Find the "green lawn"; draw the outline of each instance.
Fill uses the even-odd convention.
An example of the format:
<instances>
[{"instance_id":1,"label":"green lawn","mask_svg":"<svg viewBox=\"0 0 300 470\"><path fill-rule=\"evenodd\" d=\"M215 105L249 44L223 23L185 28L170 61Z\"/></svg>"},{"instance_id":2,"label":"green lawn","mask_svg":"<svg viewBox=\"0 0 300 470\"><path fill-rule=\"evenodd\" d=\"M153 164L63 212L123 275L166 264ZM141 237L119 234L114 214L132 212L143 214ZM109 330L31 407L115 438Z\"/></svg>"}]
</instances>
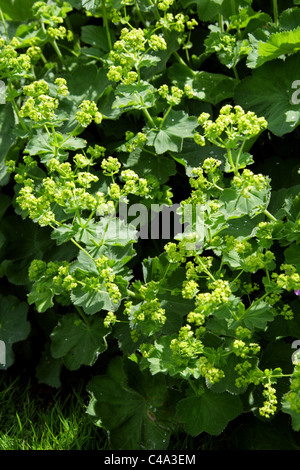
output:
<instances>
[{"instance_id":1,"label":"green lawn","mask_svg":"<svg viewBox=\"0 0 300 470\"><path fill-rule=\"evenodd\" d=\"M96 427L84 411L86 405L84 396L80 385L77 390L71 389L67 393L56 392L45 386L34 384L31 380L27 382L21 378L8 377L2 372L0 376L0 450L99 450L107 448L107 436L101 429Z\"/></svg>"}]
</instances>

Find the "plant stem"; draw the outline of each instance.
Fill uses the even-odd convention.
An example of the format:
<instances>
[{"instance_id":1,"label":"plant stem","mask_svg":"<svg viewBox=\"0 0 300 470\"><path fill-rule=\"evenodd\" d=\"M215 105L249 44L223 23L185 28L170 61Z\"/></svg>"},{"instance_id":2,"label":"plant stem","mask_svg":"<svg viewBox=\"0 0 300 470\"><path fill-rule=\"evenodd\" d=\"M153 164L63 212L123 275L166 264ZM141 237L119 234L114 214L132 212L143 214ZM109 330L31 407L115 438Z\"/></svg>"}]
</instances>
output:
<instances>
[{"instance_id":1,"label":"plant stem","mask_svg":"<svg viewBox=\"0 0 300 470\"><path fill-rule=\"evenodd\" d=\"M144 27L145 29L147 26L143 16L141 12L137 1L135 1L135 5L138 16L140 20Z\"/></svg>"},{"instance_id":2,"label":"plant stem","mask_svg":"<svg viewBox=\"0 0 300 470\"><path fill-rule=\"evenodd\" d=\"M235 175L237 175L238 172L234 164L232 157L232 155L230 147L228 147L227 150L228 159L232 169Z\"/></svg>"},{"instance_id":3,"label":"plant stem","mask_svg":"<svg viewBox=\"0 0 300 470\"><path fill-rule=\"evenodd\" d=\"M173 106L174 105L170 105L161 122L159 127L162 128L163 124L164 124L165 120L170 112Z\"/></svg>"},{"instance_id":4,"label":"plant stem","mask_svg":"<svg viewBox=\"0 0 300 470\"><path fill-rule=\"evenodd\" d=\"M11 103L14 111L20 124L25 131L28 132L28 128L21 116L20 117L19 110L13 97L12 96L12 86L11 81L8 81L8 86L10 95L10 99L9 100Z\"/></svg>"},{"instance_id":5,"label":"plant stem","mask_svg":"<svg viewBox=\"0 0 300 470\"><path fill-rule=\"evenodd\" d=\"M6 35L6 39L8 42L9 38L8 31L6 25L6 24L3 13L1 7L0 8L0 14L1 20L3 24L4 30Z\"/></svg>"},{"instance_id":6,"label":"plant stem","mask_svg":"<svg viewBox=\"0 0 300 470\"><path fill-rule=\"evenodd\" d=\"M197 260L198 263L199 261L205 273L215 282L216 280L214 277L206 267L201 260L200 256Z\"/></svg>"},{"instance_id":7,"label":"plant stem","mask_svg":"<svg viewBox=\"0 0 300 470\"><path fill-rule=\"evenodd\" d=\"M102 9L103 21L106 33L108 44L110 51L112 48L112 42L109 27L107 16L106 5L105 6L106 0L103 0L102 5L103 6Z\"/></svg>"},{"instance_id":8,"label":"plant stem","mask_svg":"<svg viewBox=\"0 0 300 470\"><path fill-rule=\"evenodd\" d=\"M242 143L241 148L240 146L239 152L236 159L236 166L237 168L238 164L240 156L242 153L246 140L245 139Z\"/></svg>"},{"instance_id":9,"label":"plant stem","mask_svg":"<svg viewBox=\"0 0 300 470\"><path fill-rule=\"evenodd\" d=\"M156 128L156 126L150 114L147 109L148 108L144 108L142 109L143 113L152 127L152 128Z\"/></svg>"},{"instance_id":10,"label":"plant stem","mask_svg":"<svg viewBox=\"0 0 300 470\"><path fill-rule=\"evenodd\" d=\"M232 15L235 15L236 13L236 9L235 0L231 0L231 3Z\"/></svg>"},{"instance_id":11,"label":"plant stem","mask_svg":"<svg viewBox=\"0 0 300 470\"><path fill-rule=\"evenodd\" d=\"M219 14L218 17L218 19L220 31L222 34L224 31L223 16L224 15Z\"/></svg>"},{"instance_id":12,"label":"plant stem","mask_svg":"<svg viewBox=\"0 0 300 470\"><path fill-rule=\"evenodd\" d=\"M184 65L184 66L188 67L184 60L182 58L178 53L177 51L173 51L175 52L173 53L176 58L180 64Z\"/></svg>"},{"instance_id":13,"label":"plant stem","mask_svg":"<svg viewBox=\"0 0 300 470\"><path fill-rule=\"evenodd\" d=\"M234 75L236 80L239 81L240 81L240 79L237 71L236 66L231 67L233 68Z\"/></svg>"},{"instance_id":14,"label":"plant stem","mask_svg":"<svg viewBox=\"0 0 300 470\"><path fill-rule=\"evenodd\" d=\"M272 220L276 222L277 222L277 220L266 208L263 213Z\"/></svg>"},{"instance_id":15,"label":"plant stem","mask_svg":"<svg viewBox=\"0 0 300 470\"><path fill-rule=\"evenodd\" d=\"M197 397L199 394L199 390L195 386L192 380L188 377L187 380L190 386L194 392Z\"/></svg>"},{"instance_id":16,"label":"plant stem","mask_svg":"<svg viewBox=\"0 0 300 470\"><path fill-rule=\"evenodd\" d=\"M94 261L93 257L80 245L73 239L75 238L71 238L70 241L78 248L82 251L93 261Z\"/></svg>"},{"instance_id":17,"label":"plant stem","mask_svg":"<svg viewBox=\"0 0 300 470\"><path fill-rule=\"evenodd\" d=\"M89 320L87 316L83 312L81 308L75 305L74 305L79 315L83 321L84 323L88 325L89 324Z\"/></svg>"},{"instance_id":18,"label":"plant stem","mask_svg":"<svg viewBox=\"0 0 300 470\"><path fill-rule=\"evenodd\" d=\"M61 62L64 69L67 69L67 67L64 60L63 56L59 48L55 39L51 41L51 43L55 51Z\"/></svg>"},{"instance_id":19,"label":"plant stem","mask_svg":"<svg viewBox=\"0 0 300 470\"><path fill-rule=\"evenodd\" d=\"M273 10L274 22L277 27L278 25L278 5L277 0L272 0L273 2Z\"/></svg>"},{"instance_id":20,"label":"plant stem","mask_svg":"<svg viewBox=\"0 0 300 470\"><path fill-rule=\"evenodd\" d=\"M52 135L53 133L54 149L54 156L57 157L58 155L58 151L57 138L55 129L53 125L51 125Z\"/></svg>"}]
</instances>

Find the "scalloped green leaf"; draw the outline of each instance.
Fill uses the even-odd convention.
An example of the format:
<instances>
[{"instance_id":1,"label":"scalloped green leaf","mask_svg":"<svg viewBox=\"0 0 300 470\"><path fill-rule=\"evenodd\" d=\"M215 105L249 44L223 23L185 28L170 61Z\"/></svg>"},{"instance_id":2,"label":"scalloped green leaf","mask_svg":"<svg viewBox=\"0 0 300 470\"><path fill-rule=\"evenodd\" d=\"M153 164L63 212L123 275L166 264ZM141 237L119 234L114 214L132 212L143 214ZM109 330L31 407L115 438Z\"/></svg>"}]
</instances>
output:
<instances>
[{"instance_id":1,"label":"scalloped green leaf","mask_svg":"<svg viewBox=\"0 0 300 470\"><path fill-rule=\"evenodd\" d=\"M51 341L51 356L56 359L63 358L64 363L69 370L76 370L82 365L93 365L97 359L98 355L107 350L106 336L110 333L110 329L104 327L103 322L103 318L96 316L90 318L85 322L75 313L70 313L63 316L50 335Z\"/></svg>"},{"instance_id":2,"label":"scalloped green leaf","mask_svg":"<svg viewBox=\"0 0 300 470\"><path fill-rule=\"evenodd\" d=\"M25 302L21 302L17 297L10 295L6 297L0 297L0 340L4 342L5 348L5 367L10 367L14 362L14 357L13 344L26 339L31 329L30 323L27 319L28 310L28 306Z\"/></svg>"},{"instance_id":3,"label":"scalloped green leaf","mask_svg":"<svg viewBox=\"0 0 300 470\"><path fill-rule=\"evenodd\" d=\"M199 18L203 21L208 21L213 19L219 14L225 15L223 17L229 18L230 16L235 14L239 6L247 6L251 4L251 0L235 0L233 3L232 0L182 0L181 2L184 7L186 7L192 4L196 4L197 6Z\"/></svg>"},{"instance_id":4,"label":"scalloped green leaf","mask_svg":"<svg viewBox=\"0 0 300 470\"><path fill-rule=\"evenodd\" d=\"M300 27L297 28L291 31L284 31L278 32L271 34L266 42L262 41L258 41L254 50L249 55L247 59L247 66L250 68L258 68L266 62L273 60L281 56L297 53L300 49Z\"/></svg>"},{"instance_id":5,"label":"scalloped green leaf","mask_svg":"<svg viewBox=\"0 0 300 470\"><path fill-rule=\"evenodd\" d=\"M178 418L184 425L185 430L194 437L204 432L213 435L219 435L226 427L228 423L240 415L243 411L242 402L238 396L227 393L218 394L206 389L203 395L190 397L180 400L177 406L177 412Z\"/></svg>"},{"instance_id":6,"label":"scalloped green leaf","mask_svg":"<svg viewBox=\"0 0 300 470\"><path fill-rule=\"evenodd\" d=\"M253 71L252 76L246 77L237 87L235 91L234 98L236 104L242 106L246 111L250 110L254 112L259 116L263 116L268 121L268 129L277 136L282 136L293 131L299 125L300 121L299 79L300 75L300 55L298 54L287 58L285 62L279 59L266 63Z\"/></svg>"},{"instance_id":7,"label":"scalloped green leaf","mask_svg":"<svg viewBox=\"0 0 300 470\"><path fill-rule=\"evenodd\" d=\"M171 110L160 129L152 129L147 135L147 143L154 146L158 155L168 151L180 152L182 150L183 140L186 138L193 138L194 130L198 125L197 117L189 116L183 111L177 111Z\"/></svg>"},{"instance_id":8,"label":"scalloped green leaf","mask_svg":"<svg viewBox=\"0 0 300 470\"><path fill-rule=\"evenodd\" d=\"M117 357L110 362L106 375L93 377L87 387L92 396L88 412L94 419L98 419L99 424L108 431L112 448L116 450L153 450L157 449L162 450L167 448L171 431L166 420L169 414L164 412L168 402L168 393L163 376L152 377L147 371L141 372L134 363L128 364L125 370L123 358Z\"/></svg>"},{"instance_id":9,"label":"scalloped green leaf","mask_svg":"<svg viewBox=\"0 0 300 470\"><path fill-rule=\"evenodd\" d=\"M169 68L168 75L173 84L182 89L188 84L192 89L195 97L200 100L205 101L214 105L226 99L232 98L236 82L235 79L220 73L211 73L204 71L194 71L188 67L182 64L175 64Z\"/></svg>"}]
</instances>

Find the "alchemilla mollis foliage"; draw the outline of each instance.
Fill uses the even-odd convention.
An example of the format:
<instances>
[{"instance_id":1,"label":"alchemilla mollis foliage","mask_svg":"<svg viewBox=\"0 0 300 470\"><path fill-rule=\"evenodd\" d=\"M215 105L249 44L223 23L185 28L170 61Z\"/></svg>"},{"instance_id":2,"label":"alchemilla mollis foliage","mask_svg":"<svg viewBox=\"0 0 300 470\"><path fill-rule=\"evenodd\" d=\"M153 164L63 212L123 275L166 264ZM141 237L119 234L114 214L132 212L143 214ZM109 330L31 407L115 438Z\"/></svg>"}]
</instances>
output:
<instances>
[{"instance_id":1,"label":"alchemilla mollis foliage","mask_svg":"<svg viewBox=\"0 0 300 470\"><path fill-rule=\"evenodd\" d=\"M34 358L36 379L53 387L63 387L63 371L92 374L87 386L88 411L93 421L107 431L112 449L167 449L173 435L184 433L190 436L222 434L229 423L252 416L260 423L272 423L279 416L289 417L291 432L300 431L300 360L296 352L300 342L300 235L299 156L293 151L299 144L300 102L300 2L266 2L250 0L74 0L64 1L2 0L0 11L0 112L1 256L0 339L7 355L3 369L19 363L22 349L38 335L42 344Z\"/></svg>"}]
</instances>

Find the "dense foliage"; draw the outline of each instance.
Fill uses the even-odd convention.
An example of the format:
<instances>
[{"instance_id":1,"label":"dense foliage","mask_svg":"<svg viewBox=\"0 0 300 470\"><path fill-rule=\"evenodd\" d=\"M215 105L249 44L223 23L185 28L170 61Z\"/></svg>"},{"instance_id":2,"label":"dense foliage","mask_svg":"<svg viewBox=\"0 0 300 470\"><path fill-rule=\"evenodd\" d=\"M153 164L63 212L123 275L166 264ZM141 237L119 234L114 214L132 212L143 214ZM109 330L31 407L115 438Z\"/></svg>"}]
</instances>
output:
<instances>
[{"instance_id":1,"label":"dense foliage","mask_svg":"<svg viewBox=\"0 0 300 470\"><path fill-rule=\"evenodd\" d=\"M291 433L300 431L300 364L296 357L300 338L300 267L299 248L300 230L299 163L298 156L300 112L300 1L210 0L48 0L2 0L0 12L0 117L1 127L0 146L1 222L0 245L0 339L6 347L6 370L19 362L23 368L34 366L37 379L55 388L63 387L64 371L89 372L87 391L90 397L88 412L95 423L107 430L112 449L167 449L173 434L220 436L229 423L253 415L262 425L282 416L288 419Z\"/></svg>"}]
</instances>

